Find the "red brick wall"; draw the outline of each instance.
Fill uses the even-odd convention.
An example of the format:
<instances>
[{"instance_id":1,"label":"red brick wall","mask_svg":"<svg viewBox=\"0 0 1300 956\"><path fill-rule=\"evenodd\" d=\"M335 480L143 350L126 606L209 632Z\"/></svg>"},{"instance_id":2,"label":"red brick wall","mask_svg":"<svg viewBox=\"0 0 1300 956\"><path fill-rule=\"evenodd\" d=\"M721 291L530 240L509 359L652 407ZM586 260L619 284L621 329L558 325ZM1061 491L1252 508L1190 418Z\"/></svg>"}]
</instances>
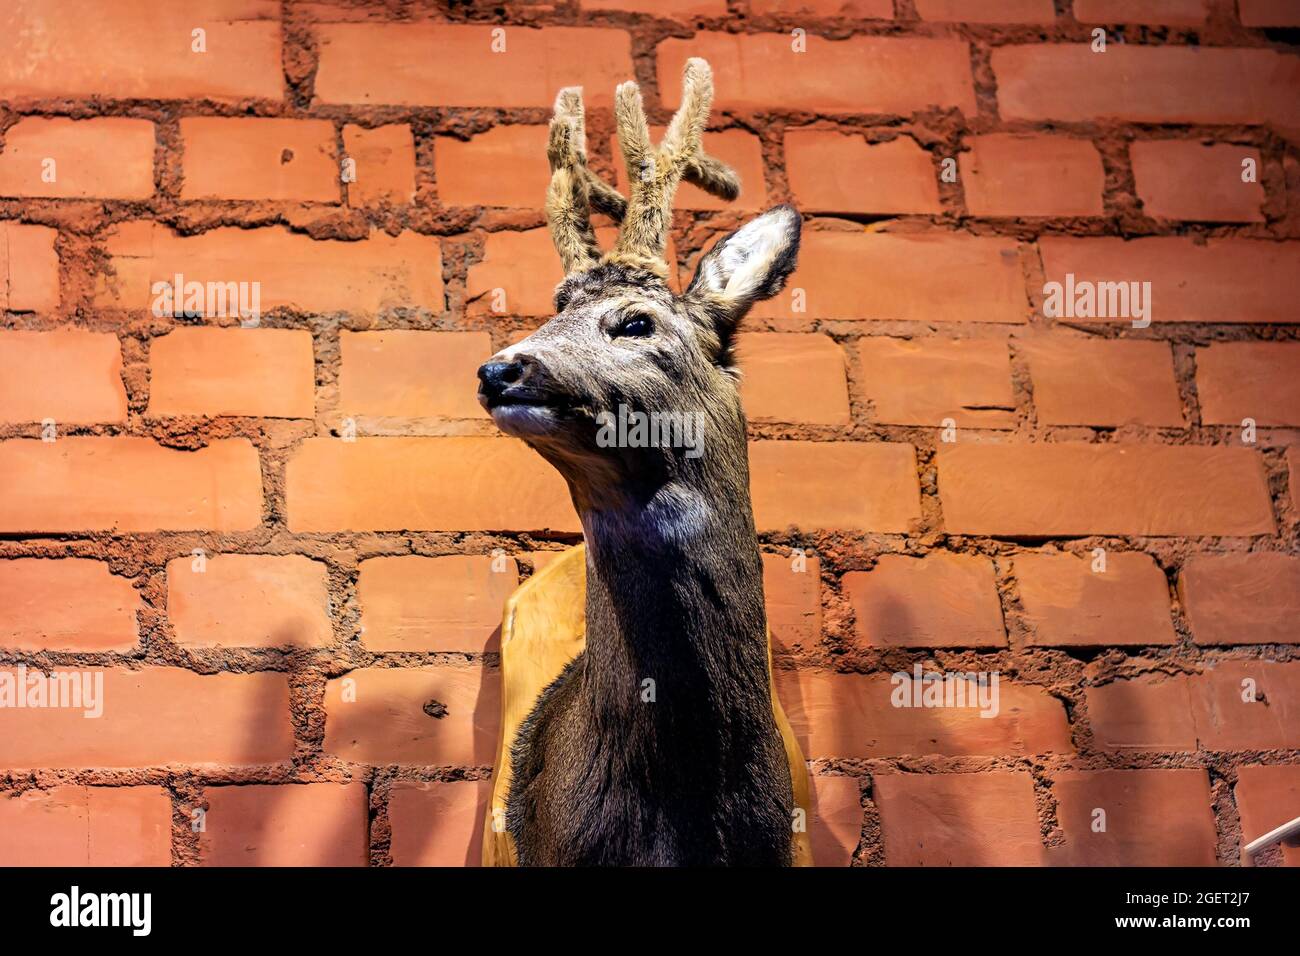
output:
<instances>
[{"instance_id":1,"label":"red brick wall","mask_svg":"<svg viewBox=\"0 0 1300 956\"><path fill-rule=\"evenodd\" d=\"M586 84L594 166L612 178L611 91L629 75L642 82L654 123L667 120L686 55L711 59L719 88L709 148L741 170L746 192L733 208L683 188L672 243L684 273L711 239L769 203L795 201L807 216L802 263L786 294L755 311L743 340L754 481L782 696L812 764L816 847L822 863L1237 863L1241 844L1300 812L1300 557L1296 556L1300 462L1300 94L1297 4L1262 0L690 0L481 5L425 14L413 3L10 0L0 24L0 665L102 673L105 713L0 707L0 863L461 863L476 859L476 817L494 759L498 698L494 632L504 596L578 532L559 480L528 450L497 435L472 398L475 365L544 319L559 268L542 223L544 122L560 84ZM992 670L1001 680L1000 713L891 707L891 673ZM200 281L260 282L261 323L153 314L153 284L179 273ZM1044 315L1045 282L1150 281L1153 322Z\"/></svg>"}]
</instances>

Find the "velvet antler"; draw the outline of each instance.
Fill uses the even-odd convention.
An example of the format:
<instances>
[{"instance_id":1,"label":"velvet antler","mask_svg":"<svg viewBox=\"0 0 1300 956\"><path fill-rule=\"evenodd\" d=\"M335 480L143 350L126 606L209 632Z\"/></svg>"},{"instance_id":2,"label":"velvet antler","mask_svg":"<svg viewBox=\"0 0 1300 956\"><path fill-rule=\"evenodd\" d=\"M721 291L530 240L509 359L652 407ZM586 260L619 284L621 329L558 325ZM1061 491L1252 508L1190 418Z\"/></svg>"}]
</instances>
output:
<instances>
[{"instance_id":1,"label":"velvet antler","mask_svg":"<svg viewBox=\"0 0 1300 956\"><path fill-rule=\"evenodd\" d=\"M683 178L719 198L735 200L741 186L734 170L702 151L701 139L709 114L713 91L711 70L705 60L693 57L684 65L682 102L657 149L652 146L639 87L630 81L616 90L615 112L618 136L628 174L630 198L626 200L587 167L584 112L580 87L562 89L556 101L547 150L552 175L545 210L552 237L567 274L592 268L602 260L589 219L593 208L622 223L614 249L602 258L666 275L667 266L663 258L674 195Z\"/></svg>"}]
</instances>

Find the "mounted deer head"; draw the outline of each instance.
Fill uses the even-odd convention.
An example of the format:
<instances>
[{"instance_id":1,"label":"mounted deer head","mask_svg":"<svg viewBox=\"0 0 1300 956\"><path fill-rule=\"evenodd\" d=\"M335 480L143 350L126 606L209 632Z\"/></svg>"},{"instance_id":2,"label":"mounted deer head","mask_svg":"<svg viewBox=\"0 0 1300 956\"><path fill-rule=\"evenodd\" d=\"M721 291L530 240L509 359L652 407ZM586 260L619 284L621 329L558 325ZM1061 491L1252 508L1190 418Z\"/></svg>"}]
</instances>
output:
<instances>
[{"instance_id":1,"label":"mounted deer head","mask_svg":"<svg viewBox=\"0 0 1300 956\"><path fill-rule=\"evenodd\" d=\"M658 148L652 149L639 89L629 82L618 87L614 112L631 191L626 200L587 169L581 92L565 89L558 97L547 146L552 173L546 206L548 222L567 274L554 295L557 314L540 329L479 368L479 399L502 431L527 441L565 476L583 525L587 549L585 649L543 693L513 741L506 821L522 864L790 863L792 777L773 717L760 559L749 494L746 429L732 352L735 327L755 301L775 294L795 265L801 219L791 207L776 207L715 244L681 296L670 291L664 254L674 192L683 178L715 194L734 197L740 187L733 172L700 149L712 93L708 64L694 58L686 64L682 103ZM622 222L613 250L600 254L589 219L593 207ZM654 426L669 421L668 440Z\"/></svg>"},{"instance_id":2,"label":"mounted deer head","mask_svg":"<svg viewBox=\"0 0 1300 956\"><path fill-rule=\"evenodd\" d=\"M556 99L547 152L552 172L546 203L547 222L567 275L555 292L556 316L528 338L498 354L479 369L479 399L503 432L522 438L554 464L568 480L579 511L614 508L645 498L668 477L701 454L701 441L740 466L744 481L744 425L731 342L738 323L755 301L776 295L795 265L801 220L792 207L776 207L719 241L702 260L686 292L676 296L666 282L671 268L664 258L674 194L683 179L723 198L735 199L741 186L733 170L703 152L701 142L712 99L712 76L706 61L691 58L684 70L682 102L657 149L653 148L638 86L628 81L616 89L616 126L630 186L627 200L588 168L581 89L564 88ZM624 414L673 414L703 425L690 448L627 448L600 442L601 425ZM593 208L622 223L613 250L601 255L590 220Z\"/></svg>"}]
</instances>

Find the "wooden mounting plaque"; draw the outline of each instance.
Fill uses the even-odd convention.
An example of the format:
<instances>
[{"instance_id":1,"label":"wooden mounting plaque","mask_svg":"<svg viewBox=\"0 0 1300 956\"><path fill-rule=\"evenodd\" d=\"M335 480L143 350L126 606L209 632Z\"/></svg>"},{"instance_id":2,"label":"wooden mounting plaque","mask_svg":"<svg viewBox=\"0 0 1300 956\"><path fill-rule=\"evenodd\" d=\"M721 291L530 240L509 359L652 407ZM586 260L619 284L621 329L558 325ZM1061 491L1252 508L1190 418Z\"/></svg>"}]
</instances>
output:
<instances>
[{"instance_id":1,"label":"wooden mounting plaque","mask_svg":"<svg viewBox=\"0 0 1300 956\"><path fill-rule=\"evenodd\" d=\"M505 827L505 804L510 778L509 751L518 729L532 710L539 695L585 646L585 546L580 545L567 551L520 586L506 602L501 630L502 708L502 730L497 752L490 799L484 815L483 866L516 866L517 860L513 842ZM773 712L784 743L790 767L795 805L803 809L805 826L794 833L794 866L813 866L811 845L806 824L811 811L809 778L804 758L772 684ZM769 681L771 653L769 633L768 643Z\"/></svg>"}]
</instances>

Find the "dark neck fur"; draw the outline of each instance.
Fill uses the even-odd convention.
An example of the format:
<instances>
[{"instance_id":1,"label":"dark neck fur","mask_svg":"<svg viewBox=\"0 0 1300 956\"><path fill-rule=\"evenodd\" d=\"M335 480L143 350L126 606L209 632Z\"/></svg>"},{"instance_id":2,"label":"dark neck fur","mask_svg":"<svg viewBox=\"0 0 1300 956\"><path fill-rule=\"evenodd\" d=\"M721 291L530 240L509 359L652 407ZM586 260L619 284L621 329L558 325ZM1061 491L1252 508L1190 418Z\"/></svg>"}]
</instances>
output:
<instances>
[{"instance_id":1,"label":"dark neck fur","mask_svg":"<svg viewBox=\"0 0 1300 956\"><path fill-rule=\"evenodd\" d=\"M655 752L703 745L701 728L713 732L713 743L728 753L745 728L770 712L761 567L748 490L747 462L740 442L740 464L711 475L703 469L662 483L650 495L612 509L590 509L581 514L588 544L587 659L582 684L594 719L614 722L633 738L652 738ZM643 699L646 679L654 680L654 703Z\"/></svg>"}]
</instances>

